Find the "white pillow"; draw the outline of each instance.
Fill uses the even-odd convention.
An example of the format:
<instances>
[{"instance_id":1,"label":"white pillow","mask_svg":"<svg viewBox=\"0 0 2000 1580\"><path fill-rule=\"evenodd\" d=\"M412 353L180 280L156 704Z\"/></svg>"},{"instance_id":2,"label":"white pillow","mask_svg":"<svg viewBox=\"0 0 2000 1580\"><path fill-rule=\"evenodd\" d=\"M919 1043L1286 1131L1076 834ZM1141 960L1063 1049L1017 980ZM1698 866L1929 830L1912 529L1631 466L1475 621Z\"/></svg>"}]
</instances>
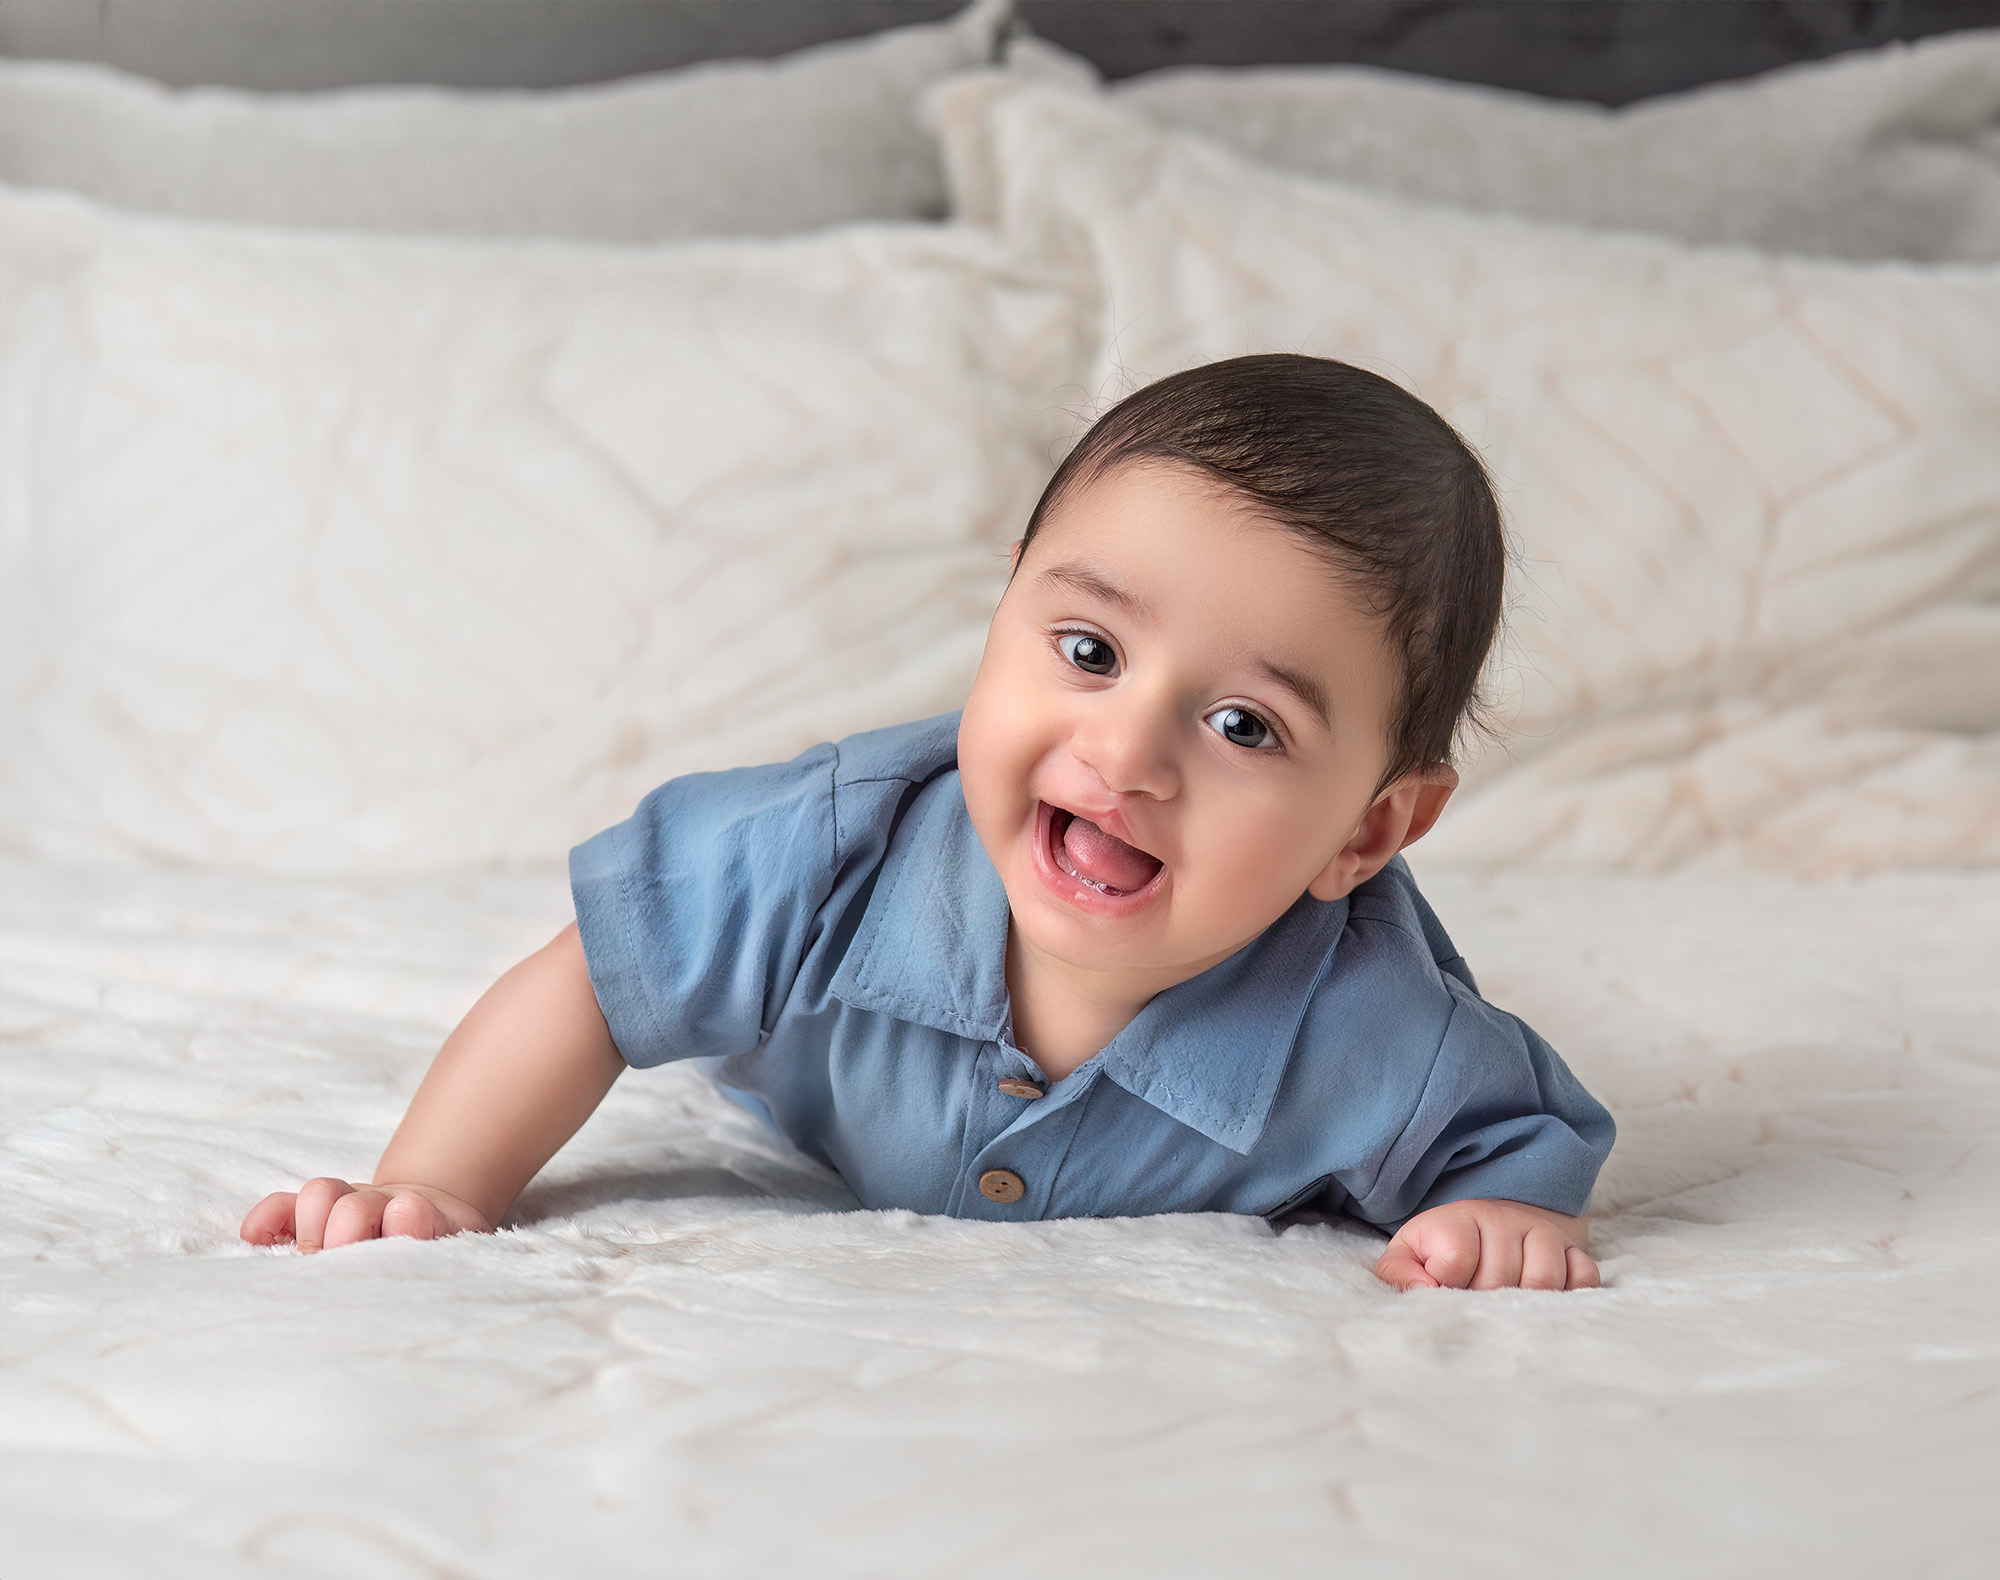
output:
<instances>
[{"instance_id":1,"label":"white pillow","mask_svg":"<svg viewBox=\"0 0 2000 1580\"><path fill-rule=\"evenodd\" d=\"M0 820L9 848L65 858L148 857L294 871L388 873L477 862L553 860L672 773L785 756L817 740L957 706L971 675L1011 541L1048 473L1057 389L1076 377L1075 308L1044 278L1001 263L993 237L949 226L857 228L780 242L699 243L654 249L416 241L246 230L121 215L68 197L0 192Z\"/></svg>"},{"instance_id":2,"label":"white pillow","mask_svg":"<svg viewBox=\"0 0 2000 1580\"><path fill-rule=\"evenodd\" d=\"M1700 242L1737 242L1814 254L1935 260L2000 259L2000 31L1988 29L1858 53L1611 109L1361 67L1181 69L1148 74L1113 86L1116 99L1165 126L1195 132L1273 166L1404 195L1585 225L1640 229ZM1030 40L1016 50L1025 69L1076 76L1081 62L1055 60L1049 46Z\"/></svg>"},{"instance_id":3,"label":"white pillow","mask_svg":"<svg viewBox=\"0 0 2000 1580\"><path fill-rule=\"evenodd\" d=\"M935 101L966 213L998 223L1025 256L1073 267L1099 283L1098 387L1106 398L1187 365L1272 348L1336 356L1390 375L1450 417L1487 456L1520 553L1498 683L1507 690L1508 751L1476 764L1469 796L1437 837L1440 853L1497 862L1532 854L1643 867L1714 853L1808 869L2000 857L2000 752L2000 425L2000 270L1789 260L1465 214L1267 171L1094 99L986 73L941 90ZM1847 815L1869 798L1896 802L1894 817ZM1804 811L1838 789L1848 812Z\"/></svg>"},{"instance_id":4,"label":"white pillow","mask_svg":"<svg viewBox=\"0 0 2000 1580\"><path fill-rule=\"evenodd\" d=\"M953 19L819 47L771 62L726 62L563 91L481 92L410 86L278 95L215 87L175 91L104 67L48 62L0 62L0 182L61 188L142 210L276 224L482 235L541 234L615 240L778 234L856 220L932 218L943 212L944 191L935 148L912 115L924 87L953 71L991 61L1001 10L986 0Z\"/></svg>"}]
</instances>

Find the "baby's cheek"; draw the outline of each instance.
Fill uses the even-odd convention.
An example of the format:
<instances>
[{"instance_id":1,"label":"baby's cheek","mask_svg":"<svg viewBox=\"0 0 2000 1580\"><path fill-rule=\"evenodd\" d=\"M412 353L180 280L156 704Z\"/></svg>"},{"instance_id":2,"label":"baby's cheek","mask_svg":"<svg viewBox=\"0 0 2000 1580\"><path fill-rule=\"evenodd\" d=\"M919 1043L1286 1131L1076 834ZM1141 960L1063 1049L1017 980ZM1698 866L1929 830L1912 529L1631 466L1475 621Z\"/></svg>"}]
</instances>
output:
<instances>
[{"instance_id":1,"label":"baby's cheek","mask_svg":"<svg viewBox=\"0 0 2000 1580\"><path fill-rule=\"evenodd\" d=\"M1293 906L1324 862L1315 861L1307 831L1298 827L1288 808L1254 804L1219 811L1189 842L1190 887L1199 893L1204 907L1234 925L1247 922L1252 933L1264 929Z\"/></svg>"},{"instance_id":2,"label":"baby's cheek","mask_svg":"<svg viewBox=\"0 0 2000 1580\"><path fill-rule=\"evenodd\" d=\"M958 757L961 790L975 834L991 860L1005 875L1009 865L1009 852L1032 814L1033 805L1027 782L1033 759L1022 750L1023 743L1004 728L1002 711L988 708L975 711L970 703L961 724Z\"/></svg>"},{"instance_id":3,"label":"baby's cheek","mask_svg":"<svg viewBox=\"0 0 2000 1580\"><path fill-rule=\"evenodd\" d=\"M958 753L961 789L976 830L982 839L988 839L993 831L992 825L1009 799L1005 788L1009 778L991 740L962 727Z\"/></svg>"},{"instance_id":4,"label":"baby's cheek","mask_svg":"<svg viewBox=\"0 0 2000 1580\"><path fill-rule=\"evenodd\" d=\"M1251 875L1238 873L1226 864L1214 864L1197 871L1176 870L1173 880L1175 955L1191 959L1222 957L1248 945L1289 909L1291 901L1278 902L1274 893L1268 896Z\"/></svg>"}]
</instances>

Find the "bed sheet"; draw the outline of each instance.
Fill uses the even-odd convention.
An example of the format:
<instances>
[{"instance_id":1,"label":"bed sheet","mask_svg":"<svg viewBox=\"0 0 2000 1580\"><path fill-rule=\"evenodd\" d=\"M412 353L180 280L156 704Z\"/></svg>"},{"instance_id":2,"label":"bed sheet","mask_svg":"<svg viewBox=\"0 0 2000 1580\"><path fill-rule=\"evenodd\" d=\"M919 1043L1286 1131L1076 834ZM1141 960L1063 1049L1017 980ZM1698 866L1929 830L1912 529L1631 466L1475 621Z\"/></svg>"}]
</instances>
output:
<instances>
[{"instance_id":1,"label":"bed sheet","mask_svg":"<svg viewBox=\"0 0 2000 1580\"><path fill-rule=\"evenodd\" d=\"M1380 1239L1356 1225L1192 1217L996 1226L852 1209L837 1180L793 1154L684 1067L628 1075L495 1237L370 1244L308 1259L235 1241L248 1204L315 1171L365 1176L440 1036L494 972L567 919L561 877L549 872L360 886L16 863L4 867L5 1488L9 1580L151 1577L951 1576L1584 1574L1985 1574L2000 1528L1990 1478L2000 1421L2000 1254L1991 1225L2000 1182L2000 874L1891 874L1818 884L1743 875L1421 874L1491 997L1536 1023L1616 1112L1623 1131L1595 1200L1606 1289L1573 1295L1389 1293L1368 1272Z\"/></svg>"}]
</instances>

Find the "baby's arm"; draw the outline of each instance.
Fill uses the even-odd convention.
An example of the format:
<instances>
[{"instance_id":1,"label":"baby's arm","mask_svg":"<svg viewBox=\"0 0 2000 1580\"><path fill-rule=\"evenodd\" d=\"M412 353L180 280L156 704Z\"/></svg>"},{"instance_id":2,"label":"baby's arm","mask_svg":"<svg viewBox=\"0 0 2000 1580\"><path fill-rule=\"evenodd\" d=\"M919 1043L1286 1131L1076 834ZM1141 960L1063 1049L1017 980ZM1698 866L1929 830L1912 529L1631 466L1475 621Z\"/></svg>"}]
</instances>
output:
<instances>
[{"instance_id":1,"label":"baby's arm","mask_svg":"<svg viewBox=\"0 0 2000 1580\"><path fill-rule=\"evenodd\" d=\"M1447 1203L1416 1214L1401 1227L1375 1265L1376 1275L1399 1289L1433 1287L1488 1289L1517 1287L1550 1290L1598 1287L1598 1269L1587 1253L1587 1220L1512 1201L1477 1199Z\"/></svg>"},{"instance_id":2,"label":"baby's arm","mask_svg":"<svg viewBox=\"0 0 2000 1580\"><path fill-rule=\"evenodd\" d=\"M425 1238L494 1228L529 1181L591 1114L624 1068L592 990L577 929L572 923L548 945L507 972L484 995L444 1043L381 1159L370 1187L324 1177L265 1198L245 1217L240 1237L258 1245L294 1240L305 1253L389 1234Z\"/></svg>"}]
</instances>

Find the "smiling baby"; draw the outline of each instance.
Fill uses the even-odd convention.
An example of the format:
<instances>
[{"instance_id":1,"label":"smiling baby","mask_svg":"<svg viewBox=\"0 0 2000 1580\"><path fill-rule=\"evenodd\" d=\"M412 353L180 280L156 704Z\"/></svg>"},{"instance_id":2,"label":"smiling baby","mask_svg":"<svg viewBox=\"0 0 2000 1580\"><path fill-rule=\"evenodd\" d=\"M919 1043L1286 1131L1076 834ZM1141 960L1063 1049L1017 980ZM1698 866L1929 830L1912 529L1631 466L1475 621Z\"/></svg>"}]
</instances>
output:
<instances>
[{"instance_id":1,"label":"smiling baby","mask_svg":"<svg viewBox=\"0 0 2000 1580\"><path fill-rule=\"evenodd\" d=\"M445 1043L366 1187L326 1177L264 1199L244 1220L244 1239L314 1250L374 1237L490 1230L627 1067L704 1058L722 1090L842 1176L863 1204L998 1221L1208 1211L1272 1216L1303 1207L1352 1215L1393 1233L1376 1271L1395 1286L1577 1288L1597 1283L1580 1216L1613 1137L1612 1121L1532 1029L1487 1003L1397 853L1431 828L1457 783L1449 758L1498 623L1506 549L1482 466L1438 414L1390 382L1337 361L1273 354L1213 364L1153 383L1103 416L1059 469L1026 527L964 713L859 735L776 765L675 779L570 857L576 923L497 981Z\"/></svg>"}]
</instances>

